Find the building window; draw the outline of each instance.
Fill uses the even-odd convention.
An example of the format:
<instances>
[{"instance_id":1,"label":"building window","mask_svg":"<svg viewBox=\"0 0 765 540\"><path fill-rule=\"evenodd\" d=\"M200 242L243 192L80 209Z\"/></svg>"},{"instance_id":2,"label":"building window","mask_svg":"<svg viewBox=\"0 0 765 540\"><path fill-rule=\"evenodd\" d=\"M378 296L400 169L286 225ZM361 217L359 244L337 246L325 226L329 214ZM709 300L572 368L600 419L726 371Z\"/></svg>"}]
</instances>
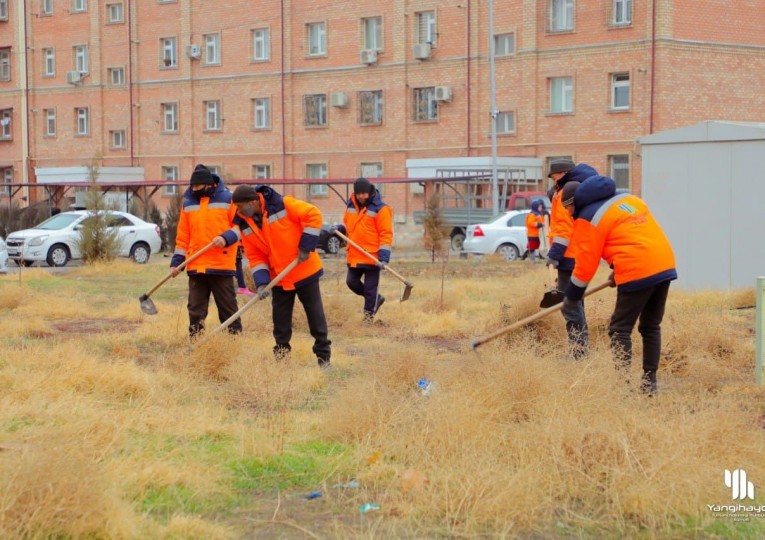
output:
<instances>
[{"instance_id":1,"label":"building window","mask_svg":"<svg viewBox=\"0 0 765 540\"><path fill-rule=\"evenodd\" d=\"M126 147L126 132L123 130L113 130L115 131L110 131L111 147L115 149L122 149Z\"/></svg>"},{"instance_id":2,"label":"building window","mask_svg":"<svg viewBox=\"0 0 765 540\"><path fill-rule=\"evenodd\" d=\"M360 163L360 176L368 179L373 178L381 178L383 175L383 164L379 162L373 162L369 163ZM375 186L382 196L383 194L383 184L377 183Z\"/></svg>"},{"instance_id":3,"label":"building window","mask_svg":"<svg viewBox=\"0 0 765 540\"><path fill-rule=\"evenodd\" d=\"M8 20L8 0L0 0L0 20Z\"/></svg>"},{"instance_id":4,"label":"building window","mask_svg":"<svg viewBox=\"0 0 765 540\"><path fill-rule=\"evenodd\" d=\"M49 16L53 14L53 0L41 0L41 7L42 15Z\"/></svg>"},{"instance_id":5,"label":"building window","mask_svg":"<svg viewBox=\"0 0 765 540\"><path fill-rule=\"evenodd\" d=\"M504 134L515 133L515 117L513 111L502 111L497 114L495 119L496 131L499 134Z\"/></svg>"},{"instance_id":6,"label":"building window","mask_svg":"<svg viewBox=\"0 0 765 540\"><path fill-rule=\"evenodd\" d=\"M208 34L203 37L205 45L205 53L204 64L209 65L220 64L220 34Z\"/></svg>"},{"instance_id":7,"label":"building window","mask_svg":"<svg viewBox=\"0 0 765 540\"><path fill-rule=\"evenodd\" d=\"M55 109L44 109L43 113L45 121L45 137L56 137L56 113Z\"/></svg>"},{"instance_id":8,"label":"building window","mask_svg":"<svg viewBox=\"0 0 765 540\"><path fill-rule=\"evenodd\" d=\"M0 111L0 140L12 140L12 117L13 109L5 109Z\"/></svg>"},{"instance_id":9,"label":"building window","mask_svg":"<svg viewBox=\"0 0 765 540\"><path fill-rule=\"evenodd\" d=\"M435 87L427 87L423 88L415 88L413 91L413 109L414 115L413 119L416 121L429 121L438 119L438 103L435 98Z\"/></svg>"},{"instance_id":10,"label":"building window","mask_svg":"<svg viewBox=\"0 0 765 540\"><path fill-rule=\"evenodd\" d=\"M629 189L630 179L629 155L611 155L609 158L609 163L610 175L615 182L617 188Z\"/></svg>"},{"instance_id":11,"label":"building window","mask_svg":"<svg viewBox=\"0 0 765 540\"><path fill-rule=\"evenodd\" d=\"M86 0L73 0L72 8L73 12L85 12L87 9L87 4Z\"/></svg>"},{"instance_id":12,"label":"building window","mask_svg":"<svg viewBox=\"0 0 765 540\"><path fill-rule=\"evenodd\" d=\"M173 37L161 39L162 57L162 65L166 68L175 68L177 65L177 39Z\"/></svg>"},{"instance_id":13,"label":"building window","mask_svg":"<svg viewBox=\"0 0 765 540\"><path fill-rule=\"evenodd\" d=\"M428 43L432 45L436 44L437 37L435 11L424 11L415 14L416 26L415 38L417 43L423 44Z\"/></svg>"},{"instance_id":14,"label":"building window","mask_svg":"<svg viewBox=\"0 0 765 540\"><path fill-rule=\"evenodd\" d=\"M124 22L124 9L122 3L117 3L113 4L107 4L107 23L120 23Z\"/></svg>"},{"instance_id":15,"label":"building window","mask_svg":"<svg viewBox=\"0 0 765 540\"><path fill-rule=\"evenodd\" d=\"M253 126L255 130L270 129L270 98L255 98L253 101L253 112L254 120Z\"/></svg>"},{"instance_id":16,"label":"building window","mask_svg":"<svg viewBox=\"0 0 765 540\"><path fill-rule=\"evenodd\" d=\"M178 103L162 103L163 119L163 131L166 133L174 133L178 132Z\"/></svg>"},{"instance_id":17,"label":"building window","mask_svg":"<svg viewBox=\"0 0 765 540\"><path fill-rule=\"evenodd\" d=\"M550 91L550 113L571 113L573 110L573 86L572 77L558 77L549 79Z\"/></svg>"},{"instance_id":18,"label":"building window","mask_svg":"<svg viewBox=\"0 0 765 540\"><path fill-rule=\"evenodd\" d=\"M306 164L306 178L314 178L327 179L327 166L324 162L320 164ZM312 196L324 196L328 195L328 188L327 184L310 184L309 189L309 194Z\"/></svg>"},{"instance_id":19,"label":"building window","mask_svg":"<svg viewBox=\"0 0 765 540\"><path fill-rule=\"evenodd\" d=\"M89 72L88 51L88 47L85 45L79 45L74 47L74 53L75 63L74 70L81 74L85 74Z\"/></svg>"},{"instance_id":20,"label":"building window","mask_svg":"<svg viewBox=\"0 0 765 540\"><path fill-rule=\"evenodd\" d=\"M629 73L615 73L611 75L611 108L614 110L625 110L630 108L630 77Z\"/></svg>"},{"instance_id":21,"label":"building window","mask_svg":"<svg viewBox=\"0 0 765 540\"><path fill-rule=\"evenodd\" d=\"M363 42L364 49L376 50L379 51L383 49L382 26L382 17L370 17L361 19L362 24Z\"/></svg>"},{"instance_id":22,"label":"building window","mask_svg":"<svg viewBox=\"0 0 765 540\"><path fill-rule=\"evenodd\" d=\"M43 76L50 77L55 75L55 52L53 48L45 48L43 51L44 63L43 72Z\"/></svg>"},{"instance_id":23,"label":"building window","mask_svg":"<svg viewBox=\"0 0 765 540\"><path fill-rule=\"evenodd\" d=\"M216 101L205 101L204 104L206 113L205 118L205 129L209 131L217 131L221 129L221 113L220 115L221 105L220 101L214 100Z\"/></svg>"},{"instance_id":24,"label":"building window","mask_svg":"<svg viewBox=\"0 0 765 540\"><path fill-rule=\"evenodd\" d=\"M268 28L263 28L259 29L252 30L253 56L253 61L266 61L270 59L270 33Z\"/></svg>"},{"instance_id":25,"label":"building window","mask_svg":"<svg viewBox=\"0 0 765 540\"><path fill-rule=\"evenodd\" d=\"M115 68L108 68L107 73L108 77L108 81L111 86L123 86L125 82L124 73L124 68L120 67Z\"/></svg>"},{"instance_id":26,"label":"building window","mask_svg":"<svg viewBox=\"0 0 765 540\"><path fill-rule=\"evenodd\" d=\"M359 113L359 123L363 125L378 125L382 123L383 119L383 93L381 89L376 91L362 91L358 93Z\"/></svg>"},{"instance_id":27,"label":"building window","mask_svg":"<svg viewBox=\"0 0 765 540\"><path fill-rule=\"evenodd\" d=\"M0 51L0 81L10 81L11 77L11 66L10 62L11 48L2 48Z\"/></svg>"},{"instance_id":28,"label":"building window","mask_svg":"<svg viewBox=\"0 0 765 540\"><path fill-rule=\"evenodd\" d=\"M315 56L326 55L327 51L326 36L326 24L322 22L320 23L313 23L307 24L307 34L308 56Z\"/></svg>"},{"instance_id":29,"label":"building window","mask_svg":"<svg viewBox=\"0 0 765 540\"><path fill-rule=\"evenodd\" d=\"M629 25L632 21L632 0L613 0L613 25Z\"/></svg>"},{"instance_id":30,"label":"building window","mask_svg":"<svg viewBox=\"0 0 765 540\"><path fill-rule=\"evenodd\" d=\"M5 195L10 196L11 192L11 185L13 182L13 167L5 167L0 169L3 185L3 189L2 193Z\"/></svg>"},{"instance_id":31,"label":"building window","mask_svg":"<svg viewBox=\"0 0 765 540\"><path fill-rule=\"evenodd\" d=\"M89 125L89 109L86 107L75 108L76 128L76 136L86 136L90 134Z\"/></svg>"},{"instance_id":32,"label":"building window","mask_svg":"<svg viewBox=\"0 0 765 540\"><path fill-rule=\"evenodd\" d=\"M271 165L258 164L257 165L253 165L252 170L252 174L253 178L258 179L271 179Z\"/></svg>"},{"instance_id":33,"label":"building window","mask_svg":"<svg viewBox=\"0 0 765 540\"><path fill-rule=\"evenodd\" d=\"M313 95L304 95L304 125L314 127L327 125L327 98L326 94L317 94Z\"/></svg>"},{"instance_id":34,"label":"building window","mask_svg":"<svg viewBox=\"0 0 765 540\"><path fill-rule=\"evenodd\" d=\"M166 181L177 181L179 176L178 173L178 166L162 166L161 171L162 179ZM178 192L178 185L164 185L164 195L176 195Z\"/></svg>"},{"instance_id":35,"label":"building window","mask_svg":"<svg viewBox=\"0 0 765 540\"><path fill-rule=\"evenodd\" d=\"M515 53L515 37L514 33L508 33L504 34L499 34L495 35L495 56L507 56Z\"/></svg>"},{"instance_id":36,"label":"building window","mask_svg":"<svg viewBox=\"0 0 765 540\"><path fill-rule=\"evenodd\" d=\"M412 182L410 183L409 184L409 188L410 194L415 195L424 195L425 191L424 183L420 182Z\"/></svg>"},{"instance_id":37,"label":"building window","mask_svg":"<svg viewBox=\"0 0 765 540\"><path fill-rule=\"evenodd\" d=\"M550 30L553 32L572 31L574 28L574 0L551 0L550 25Z\"/></svg>"}]
</instances>

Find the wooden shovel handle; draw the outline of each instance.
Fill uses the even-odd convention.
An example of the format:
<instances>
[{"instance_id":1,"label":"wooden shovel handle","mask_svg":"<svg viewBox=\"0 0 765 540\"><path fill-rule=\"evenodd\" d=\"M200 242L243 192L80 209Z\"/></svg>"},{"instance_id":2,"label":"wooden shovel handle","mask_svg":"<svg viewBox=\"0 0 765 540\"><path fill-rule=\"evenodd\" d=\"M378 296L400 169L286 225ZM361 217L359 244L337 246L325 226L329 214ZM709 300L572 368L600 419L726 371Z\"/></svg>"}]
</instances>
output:
<instances>
[{"instance_id":1,"label":"wooden shovel handle","mask_svg":"<svg viewBox=\"0 0 765 540\"><path fill-rule=\"evenodd\" d=\"M340 231L335 231L335 234L341 238L368 257L378 265L380 265L380 261L373 255L367 251ZM391 268L385 263L384 269L392 273L395 277L408 286L412 286L412 284L402 276Z\"/></svg>"},{"instance_id":2,"label":"wooden shovel handle","mask_svg":"<svg viewBox=\"0 0 765 540\"><path fill-rule=\"evenodd\" d=\"M213 247L213 243L211 242L196 252L190 257L188 258L177 267L179 271L186 267L188 264L196 259L211 248ZM163 278L156 284L145 294L145 298L149 297L167 281L174 276L170 273Z\"/></svg>"},{"instance_id":3,"label":"wooden shovel handle","mask_svg":"<svg viewBox=\"0 0 765 540\"><path fill-rule=\"evenodd\" d=\"M555 268L551 265L548 265L549 274L550 278L550 288L553 289L557 289L557 272Z\"/></svg>"}]
</instances>

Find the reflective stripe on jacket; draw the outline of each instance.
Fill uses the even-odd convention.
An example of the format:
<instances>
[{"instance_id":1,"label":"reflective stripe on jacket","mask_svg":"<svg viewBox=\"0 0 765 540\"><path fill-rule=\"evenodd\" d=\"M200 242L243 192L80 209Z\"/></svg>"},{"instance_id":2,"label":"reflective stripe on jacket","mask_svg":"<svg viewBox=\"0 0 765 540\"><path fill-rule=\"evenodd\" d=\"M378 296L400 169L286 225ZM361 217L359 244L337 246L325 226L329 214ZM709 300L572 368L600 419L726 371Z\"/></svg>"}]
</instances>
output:
<instances>
[{"instance_id":1,"label":"reflective stripe on jacket","mask_svg":"<svg viewBox=\"0 0 765 540\"><path fill-rule=\"evenodd\" d=\"M370 199L369 203L362 208L356 203L355 194L351 195L348 201L346 211L343 218L343 223L346 229L348 237L368 252L379 259L379 250L391 250L393 241L393 221L391 208L382 201L379 193L376 189L374 194ZM347 262L350 267L365 266L376 266L372 260L350 244L347 247Z\"/></svg>"}]
</instances>

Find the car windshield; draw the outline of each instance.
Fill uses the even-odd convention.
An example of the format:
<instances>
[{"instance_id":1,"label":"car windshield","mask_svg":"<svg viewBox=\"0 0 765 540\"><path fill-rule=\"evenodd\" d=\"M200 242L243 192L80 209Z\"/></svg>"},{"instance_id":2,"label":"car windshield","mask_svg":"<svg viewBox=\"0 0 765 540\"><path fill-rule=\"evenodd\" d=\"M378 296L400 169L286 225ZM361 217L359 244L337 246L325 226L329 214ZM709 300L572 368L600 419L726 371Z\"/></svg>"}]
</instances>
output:
<instances>
[{"instance_id":1,"label":"car windshield","mask_svg":"<svg viewBox=\"0 0 765 540\"><path fill-rule=\"evenodd\" d=\"M53 230L59 230L65 228L81 218L81 215L77 214L58 214L46 220L34 227L34 229Z\"/></svg>"}]
</instances>

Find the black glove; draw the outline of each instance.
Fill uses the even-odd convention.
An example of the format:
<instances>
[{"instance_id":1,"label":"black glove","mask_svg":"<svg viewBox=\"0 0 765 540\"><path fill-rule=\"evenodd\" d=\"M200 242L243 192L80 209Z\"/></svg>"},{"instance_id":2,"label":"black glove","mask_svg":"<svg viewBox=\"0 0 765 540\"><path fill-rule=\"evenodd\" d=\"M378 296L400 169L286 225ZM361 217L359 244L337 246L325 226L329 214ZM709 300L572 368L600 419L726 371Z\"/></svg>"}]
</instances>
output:
<instances>
[{"instance_id":1,"label":"black glove","mask_svg":"<svg viewBox=\"0 0 765 540\"><path fill-rule=\"evenodd\" d=\"M566 310L572 310L576 308L579 301L575 300L574 300L567 296L565 296L563 301L563 305L562 308Z\"/></svg>"},{"instance_id":2,"label":"black glove","mask_svg":"<svg viewBox=\"0 0 765 540\"><path fill-rule=\"evenodd\" d=\"M546 263L547 265L557 269L559 265L559 261L554 259L552 259L548 256L546 259Z\"/></svg>"},{"instance_id":3,"label":"black glove","mask_svg":"<svg viewBox=\"0 0 765 540\"><path fill-rule=\"evenodd\" d=\"M302 249L299 249L298 258L298 262L301 263L305 261L309 258L310 252Z\"/></svg>"},{"instance_id":4,"label":"black glove","mask_svg":"<svg viewBox=\"0 0 765 540\"><path fill-rule=\"evenodd\" d=\"M267 289L267 285L260 285L262 286L257 287L257 296L259 300L263 300L267 298L271 295L271 293L270 289Z\"/></svg>"}]
</instances>

